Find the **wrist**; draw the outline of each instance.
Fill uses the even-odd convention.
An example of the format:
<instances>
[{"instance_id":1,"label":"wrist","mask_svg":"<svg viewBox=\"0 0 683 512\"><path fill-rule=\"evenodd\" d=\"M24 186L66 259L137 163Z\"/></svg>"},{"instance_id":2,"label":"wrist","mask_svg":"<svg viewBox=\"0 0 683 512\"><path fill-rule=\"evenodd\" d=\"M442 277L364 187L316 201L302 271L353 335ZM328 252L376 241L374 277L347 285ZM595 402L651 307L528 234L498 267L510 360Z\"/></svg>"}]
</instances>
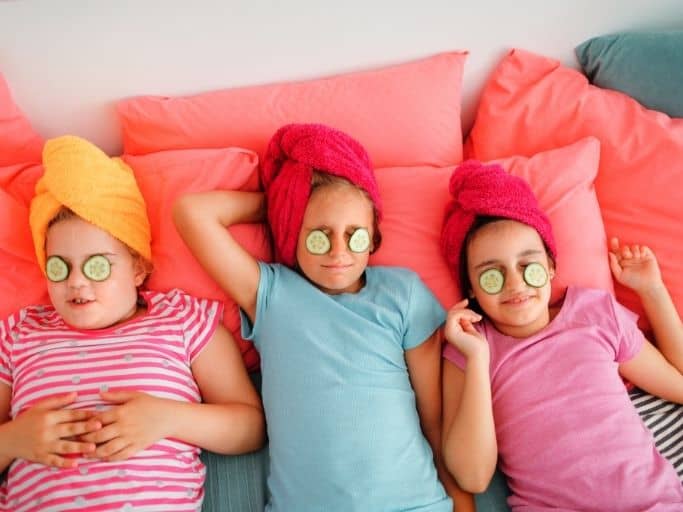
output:
<instances>
[{"instance_id":1,"label":"wrist","mask_svg":"<svg viewBox=\"0 0 683 512\"><path fill-rule=\"evenodd\" d=\"M660 281L657 283L643 288L635 291L642 301L656 299L667 296L668 292L664 283Z\"/></svg>"}]
</instances>

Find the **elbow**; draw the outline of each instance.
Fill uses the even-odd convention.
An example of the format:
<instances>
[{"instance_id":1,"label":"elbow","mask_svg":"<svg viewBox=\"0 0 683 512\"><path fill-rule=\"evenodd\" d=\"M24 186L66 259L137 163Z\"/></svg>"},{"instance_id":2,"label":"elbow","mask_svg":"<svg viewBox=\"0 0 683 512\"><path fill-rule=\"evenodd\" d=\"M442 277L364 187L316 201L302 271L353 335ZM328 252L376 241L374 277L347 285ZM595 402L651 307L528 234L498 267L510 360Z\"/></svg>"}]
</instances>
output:
<instances>
[{"instance_id":1,"label":"elbow","mask_svg":"<svg viewBox=\"0 0 683 512\"><path fill-rule=\"evenodd\" d=\"M487 476L483 474L475 475L473 474L467 475L467 478L456 478L456 481L462 490L473 494L477 494L485 492L492 478L493 472Z\"/></svg>"},{"instance_id":2,"label":"elbow","mask_svg":"<svg viewBox=\"0 0 683 512\"><path fill-rule=\"evenodd\" d=\"M447 456L445 460L446 467L460 488L464 491L474 494L482 493L486 491L493 477L495 470L495 460L492 464L485 460L471 461L465 461L461 460L458 462L450 460Z\"/></svg>"}]
</instances>

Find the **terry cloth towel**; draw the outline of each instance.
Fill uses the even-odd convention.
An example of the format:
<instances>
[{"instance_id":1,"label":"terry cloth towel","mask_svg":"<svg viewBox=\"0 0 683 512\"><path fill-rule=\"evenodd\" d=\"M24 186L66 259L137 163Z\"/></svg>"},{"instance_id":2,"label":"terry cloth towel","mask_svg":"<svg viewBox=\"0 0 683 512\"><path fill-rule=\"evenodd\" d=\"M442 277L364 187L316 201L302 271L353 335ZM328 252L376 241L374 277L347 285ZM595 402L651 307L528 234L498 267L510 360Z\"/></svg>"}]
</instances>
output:
<instances>
[{"instance_id":1,"label":"terry cloth towel","mask_svg":"<svg viewBox=\"0 0 683 512\"><path fill-rule=\"evenodd\" d=\"M136 182L132 169L119 158L111 158L90 142L78 137L68 135L48 140L43 147L43 161L44 173L36 185L36 194L30 204L30 225L39 266L45 273L45 241L48 224L63 207L70 209L78 216L104 230L151 262L151 232L145 202Z\"/></svg>"},{"instance_id":2,"label":"terry cloth towel","mask_svg":"<svg viewBox=\"0 0 683 512\"><path fill-rule=\"evenodd\" d=\"M297 241L311 190L311 178L314 170L344 178L367 192L374 205L377 217L381 219L381 205L378 187L369 157L362 145L345 133L322 124L290 124L282 127L276 132L269 143L261 170L261 178L266 195L267 215L274 243L276 261L291 267L295 266Z\"/></svg>"},{"instance_id":3,"label":"terry cloth towel","mask_svg":"<svg viewBox=\"0 0 683 512\"><path fill-rule=\"evenodd\" d=\"M449 191L454 198L447 208L441 236L441 245L443 253L455 277L459 281L458 269L464 239L478 216L489 216L515 220L533 227L545 243L552 257L556 258L556 248L551 225L547 217L541 210L534 194L527 182L521 178L509 174L498 164L484 164L475 160L468 160L454 169L449 182Z\"/></svg>"}]
</instances>

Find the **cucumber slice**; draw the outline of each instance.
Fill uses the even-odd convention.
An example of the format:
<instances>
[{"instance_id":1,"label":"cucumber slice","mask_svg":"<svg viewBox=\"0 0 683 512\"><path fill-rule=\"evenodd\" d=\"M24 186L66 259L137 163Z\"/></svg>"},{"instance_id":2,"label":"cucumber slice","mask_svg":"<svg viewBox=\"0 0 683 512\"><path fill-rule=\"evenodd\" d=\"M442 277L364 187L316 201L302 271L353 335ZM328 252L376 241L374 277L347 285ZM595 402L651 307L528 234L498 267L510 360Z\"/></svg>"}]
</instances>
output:
<instances>
[{"instance_id":1,"label":"cucumber slice","mask_svg":"<svg viewBox=\"0 0 683 512\"><path fill-rule=\"evenodd\" d=\"M357 228L350 237L348 242L348 246L351 251L355 253L361 253L367 251L370 246L370 238L367 228Z\"/></svg>"},{"instance_id":2,"label":"cucumber slice","mask_svg":"<svg viewBox=\"0 0 683 512\"><path fill-rule=\"evenodd\" d=\"M479 277L479 284L483 291L489 294L497 294L503 289L504 281L503 273L499 269L491 268L481 273Z\"/></svg>"},{"instance_id":3,"label":"cucumber slice","mask_svg":"<svg viewBox=\"0 0 683 512\"><path fill-rule=\"evenodd\" d=\"M65 280L68 278L70 271L69 267L65 260L58 256L53 255L47 259L45 267L46 275L49 280L53 282L60 282Z\"/></svg>"},{"instance_id":4,"label":"cucumber slice","mask_svg":"<svg viewBox=\"0 0 683 512\"><path fill-rule=\"evenodd\" d=\"M82 266L82 272L87 278L93 281L102 281L107 279L111 273L111 263L104 255L93 255L84 262Z\"/></svg>"},{"instance_id":5,"label":"cucumber slice","mask_svg":"<svg viewBox=\"0 0 683 512\"><path fill-rule=\"evenodd\" d=\"M307 235L306 240L306 247L308 251L312 254L319 255L326 254L330 250L331 246L330 241L326 233L320 230L313 230Z\"/></svg>"},{"instance_id":6,"label":"cucumber slice","mask_svg":"<svg viewBox=\"0 0 683 512\"><path fill-rule=\"evenodd\" d=\"M524 269L523 274L523 278L526 283L530 286L536 288L542 287L547 283L548 279L548 274L545 268L542 264L534 262L527 265Z\"/></svg>"}]
</instances>

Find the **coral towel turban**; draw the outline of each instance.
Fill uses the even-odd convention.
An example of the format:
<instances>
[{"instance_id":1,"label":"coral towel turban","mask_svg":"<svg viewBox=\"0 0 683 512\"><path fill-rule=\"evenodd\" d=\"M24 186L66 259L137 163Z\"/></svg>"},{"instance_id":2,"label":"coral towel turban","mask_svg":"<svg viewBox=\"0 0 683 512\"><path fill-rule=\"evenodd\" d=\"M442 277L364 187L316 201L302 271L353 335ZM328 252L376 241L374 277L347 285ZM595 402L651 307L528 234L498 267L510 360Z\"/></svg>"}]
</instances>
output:
<instances>
[{"instance_id":1,"label":"coral towel turban","mask_svg":"<svg viewBox=\"0 0 683 512\"><path fill-rule=\"evenodd\" d=\"M359 142L342 132L327 126L318 124L290 124L282 127L276 132L269 143L261 170L261 177L266 195L268 220L274 240L276 260L291 267L295 265L297 241L311 190L311 178L314 170L344 178L367 192L374 205L377 216L381 218L381 206L377 184L368 154Z\"/></svg>"},{"instance_id":2,"label":"coral towel turban","mask_svg":"<svg viewBox=\"0 0 683 512\"><path fill-rule=\"evenodd\" d=\"M455 168L450 179L449 190L453 198L447 209L441 237L442 251L452 271L458 280L459 262L464 241L476 218L482 216L499 217L513 220L529 225L537 231L549 250L552 257L556 258L556 248L551 225L545 214L541 211L536 198L528 183L521 178L509 174L498 164L483 164L475 160L468 160Z\"/></svg>"}]
</instances>

